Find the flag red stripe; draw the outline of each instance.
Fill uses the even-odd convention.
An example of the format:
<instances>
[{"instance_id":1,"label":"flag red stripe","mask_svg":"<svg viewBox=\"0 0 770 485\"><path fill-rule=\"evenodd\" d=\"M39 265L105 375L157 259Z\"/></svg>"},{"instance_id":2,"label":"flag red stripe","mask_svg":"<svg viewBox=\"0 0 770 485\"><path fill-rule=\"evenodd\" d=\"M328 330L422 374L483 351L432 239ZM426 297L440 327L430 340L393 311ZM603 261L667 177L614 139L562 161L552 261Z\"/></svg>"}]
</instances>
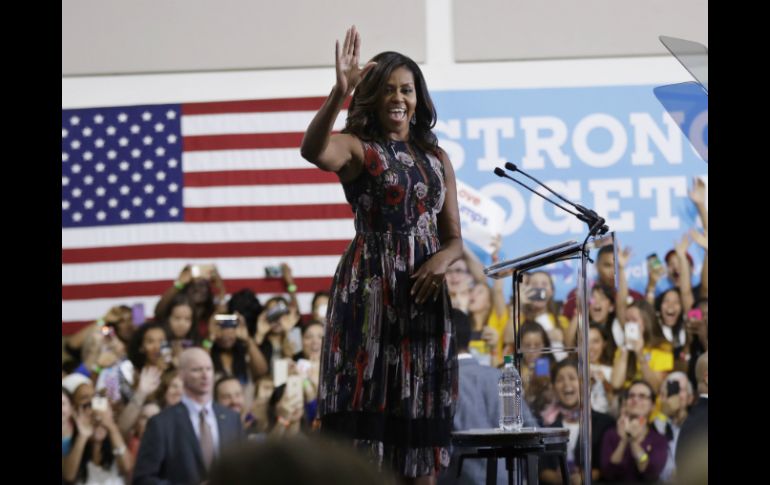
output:
<instances>
[{"instance_id":1,"label":"flag red stripe","mask_svg":"<svg viewBox=\"0 0 770 485\"><path fill-rule=\"evenodd\" d=\"M230 186L259 185L328 183L339 182L338 177L333 173L320 170L316 168L307 169L253 170L202 172L193 172L184 174L184 187L191 187Z\"/></svg>"},{"instance_id":2,"label":"flag red stripe","mask_svg":"<svg viewBox=\"0 0 770 485\"><path fill-rule=\"evenodd\" d=\"M286 133L250 133L244 134L210 135L186 136L183 139L183 152L198 151L221 150L254 149L277 148L299 148L303 137L305 133L299 132L290 132Z\"/></svg>"},{"instance_id":3,"label":"flag red stripe","mask_svg":"<svg viewBox=\"0 0 770 485\"><path fill-rule=\"evenodd\" d=\"M322 97L306 97L304 98L268 99L256 100L215 102L195 103L186 103L182 105L182 115L221 114L233 113L266 112L305 111L318 111L326 98ZM349 96L343 105L343 109L347 109L351 99Z\"/></svg>"},{"instance_id":4,"label":"flag red stripe","mask_svg":"<svg viewBox=\"0 0 770 485\"><path fill-rule=\"evenodd\" d=\"M342 254L349 243L347 240L322 240L320 241L246 242L179 244L156 244L125 246L84 248L62 250L62 264L88 263L171 258L216 258L239 257L284 256L313 256Z\"/></svg>"},{"instance_id":5,"label":"flag red stripe","mask_svg":"<svg viewBox=\"0 0 770 485\"><path fill-rule=\"evenodd\" d=\"M170 287L172 282L168 280L150 281L93 284L85 285L68 285L62 287L62 300L73 300L103 298L120 298L138 296L156 295L160 296ZM283 280L275 278L269 279L228 279L224 280L225 287L230 291L236 291L242 288L251 288L256 294L267 293L281 293L286 291ZM294 278L299 291L306 292L329 291L332 277Z\"/></svg>"},{"instance_id":6,"label":"flag red stripe","mask_svg":"<svg viewBox=\"0 0 770 485\"><path fill-rule=\"evenodd\" d=\"M185 208L184 218L186 222L254 221L295 220L318 219L328 219L353 218L351 206L347 204L324 204L322 205L249 206L214 207L196 208Z\"/></svg>"}]
</instances>

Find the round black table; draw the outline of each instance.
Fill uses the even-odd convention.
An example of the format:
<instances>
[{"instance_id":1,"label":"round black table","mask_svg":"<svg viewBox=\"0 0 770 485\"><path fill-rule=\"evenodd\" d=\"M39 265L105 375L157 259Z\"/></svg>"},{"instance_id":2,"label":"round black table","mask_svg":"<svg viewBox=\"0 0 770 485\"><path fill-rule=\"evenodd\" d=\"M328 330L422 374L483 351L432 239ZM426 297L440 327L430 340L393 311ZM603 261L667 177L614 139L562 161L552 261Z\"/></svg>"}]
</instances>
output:
<instances>
[{"instance_id":1,"label":"round black table","mask_svg":"<svg viewBox=\"0 0 770 485\"><path fill-rule=\"evenodd\" d=\"M508 483L512 485L514 481L513 466L513 460L517 459L517 483L521 483L522 475L522 465L526 464L528 481L529 485L538 484L538 472L537 461L539 456L546 455L558 455L564 485L568 485L569 479L567 472L566 459L567 443L569 439L569 430L565 428L553 428L525 427L515 431L504 431L498 428L484 429L474 429L452 432L452 444L458 447L477 448L477 453L460 455L458 470L458 476L462 468L463 459L474 458L487 458L487 468L486 481L487 485L497 485L497 460L503 457L506 461L506 468L508 472Z\"/></svg>"}]
</instances>

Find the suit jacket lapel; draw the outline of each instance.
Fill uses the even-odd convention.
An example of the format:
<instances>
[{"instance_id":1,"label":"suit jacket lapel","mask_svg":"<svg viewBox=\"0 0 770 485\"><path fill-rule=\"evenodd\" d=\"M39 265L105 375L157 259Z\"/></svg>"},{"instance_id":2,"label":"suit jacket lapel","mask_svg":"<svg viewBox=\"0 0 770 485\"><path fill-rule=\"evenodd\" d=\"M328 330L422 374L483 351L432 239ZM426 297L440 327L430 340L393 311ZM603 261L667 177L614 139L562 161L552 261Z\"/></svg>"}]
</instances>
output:
<instances>
[{"instance_id":1,"label":"suit jacket lapel","mask_svg":"<svg viewBox=\"0 0 770 485\"><path fill-rule=\"evenodd\" d=\"M217 404L218 403L213 403L213 410L215 414L218 428L219 440L219 450L222 450L226 443L233 441L233 438L230 433L230 427L226 426L227 422L227 415L223 411L224 408Z\"/></svg>"},{"instance_id":2,"label":"suit jacket lapel","mask_svg":"<svg viewBox=\"0 0 770 485\"><path fill-rule=\"evenodd\" d=\"M195 455L198 468L202 477L205 472L205 466L203 460L199 441L192 424L187 407L182 403L176 404L176 420L179 425L175 428L182 431L184 438L183 442L191 443Z\"/></svg>"}]
</instances>

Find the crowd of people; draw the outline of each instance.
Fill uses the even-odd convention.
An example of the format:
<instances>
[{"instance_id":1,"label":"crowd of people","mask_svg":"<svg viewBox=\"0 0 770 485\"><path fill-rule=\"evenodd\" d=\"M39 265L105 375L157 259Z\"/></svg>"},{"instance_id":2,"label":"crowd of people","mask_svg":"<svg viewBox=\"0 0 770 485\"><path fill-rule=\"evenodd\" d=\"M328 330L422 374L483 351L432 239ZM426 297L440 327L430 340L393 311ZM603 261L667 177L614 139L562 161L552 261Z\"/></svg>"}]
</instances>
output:
<instances>
[{"instance_id":1,"label":"crowd of people","mask_svg":"<svg viewBox=\"0 0 770 485\"><path fill-rule=\"evenodd\" d=\"M144 473L142 443L153 417L182 403L195 383L183 359L192 349L211 366L210 392L214 402L237 415L243 437L256 440L314 434L319 426L316 417L320 359L329 294L319 292L313 297L312 308L299 309L290 267L281 266L286 294L263 302L248 288L228 294L216 267L184 268L156 305L153 318L136 326L130 307L114 306L98 321L63 340L62 405L62 478L70 483L143 483L136 473ZM593 473L594 480L671 481L678 466L677 445L690 412L707 401L708 300L706 268L697 287L691 284L691 259L687 253L689 240L686 236L665 258L665 268L650 261L649 282L645 293L629 290L625 273L630 254L628 247L618 252L616 289L612 250L603 248L596 257L596 281L591 285L589 340ZM521 365L529 425L566 427L571 430L569 465L574 472L581 456L576 452L579 399L579 375L574 353L546 352L542 349L572 348L577 341L577 311L574 290L563 303L555 301L552 276L543 270L528 274L522 284ZM467 327L467 340L457 337L461 357L469 357L492 372L485 390L488 407L472 404L479 399L479 377L463 379L465 364L461 365L459 402L454 428L465 429L471 423L497 426L496 379L503 355L513 353L512 308L503 295L503 280L486 280L480 260L469 250L446 271L457 335L466 335L460 329ZM558 465L545 461L540 472L543 483L561 482ZM696 183L690 196L700 210L702 185ZM693 230L693 239L707 249L707 238ZM671 287L656 291L662 278L669 278ZM705 234L707 216L701 211ZM447 471L447 483L455 483Z\"/></svg>"},{"instance_id":2,"label":"crowd of people","mask_svg":"<svg viewBox=\"0 0 770 485\"><path fill-rule=\"evenodd\" d=\"M257 440L311 433L315 422L320 356L325 327L324 314L328 294L320 292L314 296L312 309L302 316L293 290L262 303L251 290L245 289L227 295L223 282L215 266L196 268L187 265L157 303L153 317L139 325L133 324L131 307L115 306L94 323L63 339L62 402L62 479L69 483L131 483L142 483L144 444L158 439L142 439L152 429L153 417L169 409L180 409L197 384L206 388L216 404L236 415L243 438ZM192 373L190 362L210 366L210 374L202 378ZM295 287L289 266L283 265L282 278L288 290Z\"/></svg>"}]
</instances>

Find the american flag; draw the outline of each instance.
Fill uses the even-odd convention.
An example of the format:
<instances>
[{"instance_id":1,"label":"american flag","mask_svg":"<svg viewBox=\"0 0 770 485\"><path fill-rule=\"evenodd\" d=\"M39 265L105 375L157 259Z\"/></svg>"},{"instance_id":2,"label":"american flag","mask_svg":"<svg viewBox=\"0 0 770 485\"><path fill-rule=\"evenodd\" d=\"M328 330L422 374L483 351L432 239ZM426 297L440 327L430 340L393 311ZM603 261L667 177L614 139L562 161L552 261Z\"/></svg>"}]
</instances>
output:
<instances>
[{"instance_id":1,"label":"american flag","mask_svg":"<svg viewBox=\"0 0 770 485\"><path fill-rule=\"evenodd\" d=\"M319 170L300 157L299 147L304 131L325 98L297 98L242 101L75 109L62 110L62 329L65 335L103 316L112 305L142 303L150 315L160 295L172 284L185 264L216 264L229 293L248 286L263 300L284 291L282 280L265 278L264 267L287 262L294 272L301 312L309 312L313 292L328 289L340 256L354 234L351 211L336 175ZM334 129L341 130L347 113L341 112Z\"/></svg>"}]
</instances>

